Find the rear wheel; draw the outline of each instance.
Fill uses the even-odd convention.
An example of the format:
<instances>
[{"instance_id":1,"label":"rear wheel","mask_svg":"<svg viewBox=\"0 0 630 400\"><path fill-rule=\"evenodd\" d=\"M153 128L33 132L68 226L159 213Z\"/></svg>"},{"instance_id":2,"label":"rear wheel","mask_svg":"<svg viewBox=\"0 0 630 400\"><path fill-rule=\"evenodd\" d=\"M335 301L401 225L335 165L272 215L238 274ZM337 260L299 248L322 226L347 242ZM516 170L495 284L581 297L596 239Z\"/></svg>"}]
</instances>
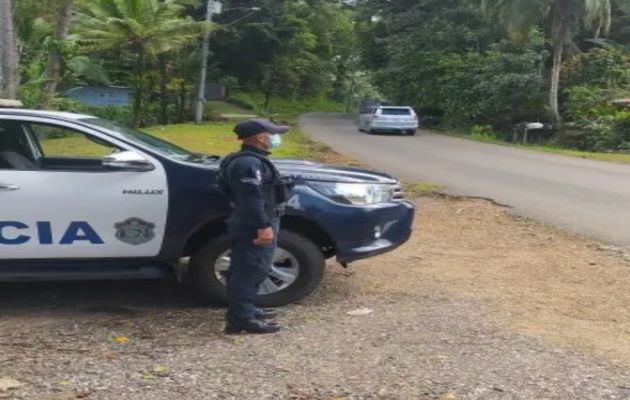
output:
<instances>
[{"instance_id":1,"label":"rear wheel","mask_svg":"<svg viewBox=\"0 0 630 400\"><path fill-rule=\"evenodd\" d=\"M325 266L325 260L320 248L304 236L291 231L281 230L278 239L278 247L275 252L272 268L267 278L260 287L257 304L266 307L282 306L302 299L311 293L318 285L323 277ZM192 282L200 296L205 300L212 302L225 302L227 297L226 278L230 263L230 239L228 235L223 235L210 242L191 258L190 265L190 274Z\"/></svg>"},{"instance_id":2,"label":"rear wheel","mask_svg":"<svg viewBox=\"0 0 630 400\"><path fill-rule=\"evenodd\" d=\"M416 129L411 129L406 131L407 135L412 136L416 135L417 131Z\"/></svg>"}]
</instances>

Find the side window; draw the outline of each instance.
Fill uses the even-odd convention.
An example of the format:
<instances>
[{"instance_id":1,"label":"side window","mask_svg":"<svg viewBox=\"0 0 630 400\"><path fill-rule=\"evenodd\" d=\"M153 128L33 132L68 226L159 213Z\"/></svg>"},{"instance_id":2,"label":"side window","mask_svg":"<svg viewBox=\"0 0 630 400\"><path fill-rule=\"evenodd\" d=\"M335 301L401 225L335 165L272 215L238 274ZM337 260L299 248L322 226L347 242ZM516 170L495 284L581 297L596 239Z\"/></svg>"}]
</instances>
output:
<instances>
[{"instance_id":1,"label":"side window","mask_svg":"<svg viewBox=\"0 0 630 400\"><path fill-rule=\"evenodd\" d=\"M0 169L29 170L34 170L38 168L32 146L23 130L19 122L10 120L0 120Z\"/></svg>"},{"instance_id":2,"label":"side window","mask_svg":"<svg viewBox=\"0 0 630 400\"><path fill-rule=\"evenodd\" d=\"M99 159L120 149L115 146L106 142L77 131L60 126L34 123L30 123L28 126L38 142L42 152L43 158L94 159Z\"/></svg>"}]
</instances>

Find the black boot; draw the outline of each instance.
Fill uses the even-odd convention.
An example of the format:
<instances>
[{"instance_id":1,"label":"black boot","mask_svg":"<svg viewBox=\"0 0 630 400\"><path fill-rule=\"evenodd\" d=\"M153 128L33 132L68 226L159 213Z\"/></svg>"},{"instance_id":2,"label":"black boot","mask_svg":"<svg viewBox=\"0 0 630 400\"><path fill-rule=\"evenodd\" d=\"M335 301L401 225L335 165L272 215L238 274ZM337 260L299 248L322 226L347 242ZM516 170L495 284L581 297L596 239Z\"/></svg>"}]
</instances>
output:
<instances>
[{"instance_id":1,"label":"black boot","mask_svg":"<svg viewBox=\"0 0 630 400\"><path fill-rule=\"evenodd\" d=\"M276 318L277 314L273 309L265 308L256 308L255 311L254 317L259 320L266 320Z\"/></svg>"},{"instance_id":2,"label":"black boot","mask_svg":"<svg viewBox=\"0 0 630 400\"><path fill-rule=\"evenodd\" d=\"M278 325L267 324L263 322L256 319L251 319L253 320L249 320L234 322L227 322L224 332L227 334L237 334L242 333L261 334L265 334L274 333L280 331L281 327Z\"/></svg>"}]
</instances>

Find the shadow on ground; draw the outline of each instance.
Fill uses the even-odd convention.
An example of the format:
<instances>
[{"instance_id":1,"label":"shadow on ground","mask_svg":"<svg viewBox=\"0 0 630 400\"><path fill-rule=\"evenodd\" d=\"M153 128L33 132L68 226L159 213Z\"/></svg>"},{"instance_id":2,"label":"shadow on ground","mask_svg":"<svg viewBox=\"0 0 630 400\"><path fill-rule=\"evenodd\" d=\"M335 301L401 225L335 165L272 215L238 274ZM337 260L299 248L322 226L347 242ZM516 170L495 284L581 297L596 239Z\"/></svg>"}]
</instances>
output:
<instances>
[{"instance_id":1,"label":"shadow on ground","mask_svg":"<svg viewBox=\"0 0 630 400\"><path fill-rule=\"evenodd\" d=\"M46 282L24 283L0 283L0 314L5 316L10 315L22 315L26 313L35 316L41 312L49 316L51 312L58 311L62 312L77 311L88 313L97 313L118 314L132 316L142 309L151 308L169 309L173 310L191 308L208 307L195 297L191 289L172 280L159 280L155 281L110 281L88 282Z\"/></svg>"}]
</instances>

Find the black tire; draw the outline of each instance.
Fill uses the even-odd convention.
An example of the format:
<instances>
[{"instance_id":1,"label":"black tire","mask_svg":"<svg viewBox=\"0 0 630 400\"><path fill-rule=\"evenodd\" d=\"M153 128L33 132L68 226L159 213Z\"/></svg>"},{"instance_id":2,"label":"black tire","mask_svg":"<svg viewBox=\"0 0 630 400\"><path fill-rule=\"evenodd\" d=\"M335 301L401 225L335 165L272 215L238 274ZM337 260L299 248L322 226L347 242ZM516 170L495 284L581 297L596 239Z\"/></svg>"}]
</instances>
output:
<instances>
[{"instance_id":1,"label":"black tire","mask_svg":"<svg viewBox=\"0 0 630 400\"><path fill-rule=\"evenodd\" d=\"M417 131L416 129L411 129L407 131L407 135L412 136L416 135Z\"/></svg>"},{"instance_id":2,"label":"black tire","mask_svg":"<svg viewBox=\"0 0 630 400\"><path fill-rule=\"evenodd\" d=\"M302 299L309 295L321 282L325 269L325 260L321 251L314 243L302 235L282 229L278 238L278 246L292 254L298 262L299 268L297 279L288 287L275 293L258 296L257 304L263 307L271 307L282 306ZM226 235L222 235L204 246L190 259L190 274L191 282L202 299L214 303L225 303L227 294L226 287L216 276L214 272L214 266L218 257L230 248L230 238Z\"/></svg>"}]
</instances>

